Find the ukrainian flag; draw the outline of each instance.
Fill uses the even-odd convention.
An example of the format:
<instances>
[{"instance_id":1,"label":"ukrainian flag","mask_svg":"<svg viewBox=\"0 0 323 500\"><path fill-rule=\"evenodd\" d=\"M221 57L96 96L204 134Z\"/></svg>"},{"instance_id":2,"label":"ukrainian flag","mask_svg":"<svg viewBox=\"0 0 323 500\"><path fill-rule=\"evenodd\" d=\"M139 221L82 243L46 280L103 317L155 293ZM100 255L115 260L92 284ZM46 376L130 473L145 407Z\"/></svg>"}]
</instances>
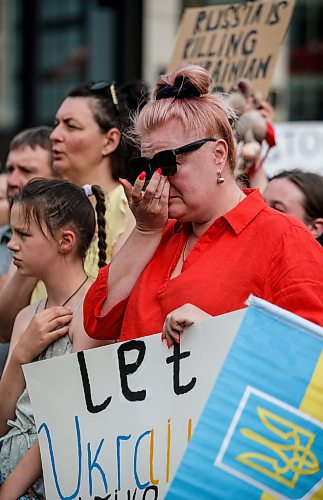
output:
<instances>
[{"instance_id":1,"label":"ukrainian flag","mask_svg":"<svg viewBox=\"0 0 323 500\"><path fill-rule=\"evenodd\" d=\"M266 302L252 297L234 342L201 416L186 452L167 495L166 499L204 499L267 500L275 498L288 499L323 499L323 329L295 315Z\"/></svg>"}]
</instances>

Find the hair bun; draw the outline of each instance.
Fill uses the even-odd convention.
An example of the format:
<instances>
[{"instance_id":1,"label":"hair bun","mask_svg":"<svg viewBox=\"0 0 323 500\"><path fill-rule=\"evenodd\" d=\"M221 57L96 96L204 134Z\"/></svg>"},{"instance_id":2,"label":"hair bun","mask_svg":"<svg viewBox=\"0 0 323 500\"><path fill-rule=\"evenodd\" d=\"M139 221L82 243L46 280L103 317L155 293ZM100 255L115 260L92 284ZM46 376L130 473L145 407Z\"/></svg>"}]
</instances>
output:
<instances>
[{"instance_id":1,"label":"hair bun","mask_svg":"<svg viewBox=\"0 0 323 500\"><path fill-rule=\"evenodd\" d=\"M181 76L175 79L174 85L165 84L161 86L156 94L156 100L169 98L182 99L197 97L201 95L198 89L184 76Z\"/></svg>"}]
</instances>

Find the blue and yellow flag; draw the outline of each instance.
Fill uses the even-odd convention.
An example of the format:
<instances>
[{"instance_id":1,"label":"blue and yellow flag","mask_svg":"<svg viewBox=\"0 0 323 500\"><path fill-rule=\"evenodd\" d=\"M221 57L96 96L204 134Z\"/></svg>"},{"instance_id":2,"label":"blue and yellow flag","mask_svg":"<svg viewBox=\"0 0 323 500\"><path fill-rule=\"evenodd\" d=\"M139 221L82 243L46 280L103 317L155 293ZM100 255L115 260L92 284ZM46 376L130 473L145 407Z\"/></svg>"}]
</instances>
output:
<instances>
[{"instance_id":1,"label":"blue and yellow flag","mask_svg":"<svg viewBox=\"0 0 323 500\"><path fill-rule=\"evenodd\" d=\"M206 499L267 500L275 498L290 499L323 499L323 329L295 315L262 300L250 297L249 305L235 340L227 357L167 495L166 499Z\"/></svg>"}]
</instances>

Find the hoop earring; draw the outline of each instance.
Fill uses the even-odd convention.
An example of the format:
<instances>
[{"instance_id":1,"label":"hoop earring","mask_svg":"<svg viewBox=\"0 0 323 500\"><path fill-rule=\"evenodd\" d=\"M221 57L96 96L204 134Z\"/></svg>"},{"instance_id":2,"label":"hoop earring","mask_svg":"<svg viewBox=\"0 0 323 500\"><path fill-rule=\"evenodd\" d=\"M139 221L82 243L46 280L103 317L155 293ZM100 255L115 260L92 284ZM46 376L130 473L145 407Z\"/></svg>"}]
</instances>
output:
<instances>
[{"instance_id":1,"label":"hoop earring","mask_svg":"<svg viewBox=\"0 0 323 500\"><path fill-rule=\"evenodd\" d=\"M223 176L222 177L222 172L219 172L218 175L217 183L220 184L224 183L225 180Z\"/></svg>"}]
</instances>

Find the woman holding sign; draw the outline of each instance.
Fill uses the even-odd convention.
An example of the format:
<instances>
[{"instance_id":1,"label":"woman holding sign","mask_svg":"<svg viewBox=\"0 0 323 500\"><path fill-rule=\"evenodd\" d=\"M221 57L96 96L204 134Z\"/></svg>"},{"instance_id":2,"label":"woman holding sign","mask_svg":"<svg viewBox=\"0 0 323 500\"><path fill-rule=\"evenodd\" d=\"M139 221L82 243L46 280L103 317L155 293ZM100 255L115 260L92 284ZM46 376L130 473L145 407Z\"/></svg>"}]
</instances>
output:
<instances>
[{"instance_id":1,"label":"woman holding sign","mask_svg":"<svg viewBox=\"0 0 323 500\"><path fill-rule=\"evenodd\" d=\"M210 94L211 78L208 72L199 66L187 65L160 79L150 102L141 111L134 122L134 130L140 140L142 157L132 159L132 166L138 175L134 184L121 180L130 206L136 219L136 226L123 247L109 266L100 271L98 278L88 291L84 304L85 329L91 337L125 340L161 332L169 347L174 341L178 343L184 327L201 320L245 307L245 301L251 293L317 323L323 324L322 303L322 287L323 277L321 249L303 224L266 206L258 190L248 189L242 191L235 181L236 143L232 128L233 114L226 100L219 94Z\"/></svg>"}]
</instances>

